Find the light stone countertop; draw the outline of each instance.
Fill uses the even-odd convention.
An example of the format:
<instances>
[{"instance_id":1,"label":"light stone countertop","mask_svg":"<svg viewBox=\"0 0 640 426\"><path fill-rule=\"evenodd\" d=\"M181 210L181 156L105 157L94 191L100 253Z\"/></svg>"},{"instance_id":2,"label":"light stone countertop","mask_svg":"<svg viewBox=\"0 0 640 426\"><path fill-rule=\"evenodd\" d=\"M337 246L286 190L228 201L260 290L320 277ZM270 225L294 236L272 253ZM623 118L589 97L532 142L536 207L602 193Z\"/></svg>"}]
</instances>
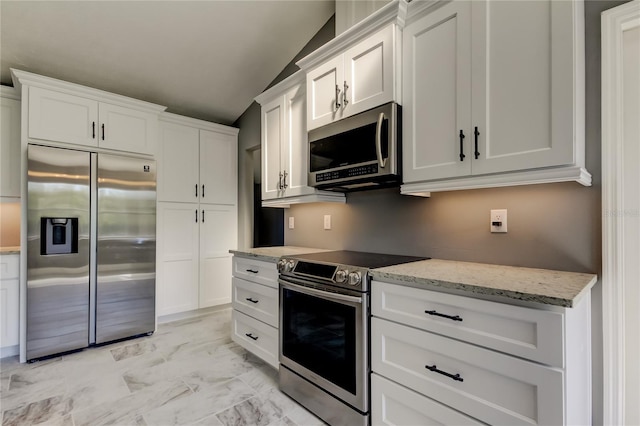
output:
<instances>
[{"instance_id":1,"label":"light stone countertop","mask_svg":"<svg viewBox=\"0 0 640 426\"><path fill-rule=\"evenodd\" d=\"M254 258L259 260L276 263L281 256L293 256L303 254L332 251L332 250L325 249L289 246L275 246L273 247L267 247L233 250L229 250L229 252L240 257Z\"/></svg>"},{"instance_id":2,"label":"light stone countertop","mask_svg":"<svg viewBox=\"0 0 640 426\"><path fill-rule=\"evenodd\" d=\"M4 255L15 254L20 254L20 246L6 246L4 247L0 247L0 254Z\"/></svg>"},{"instance_id":3,"label":"light stone countertop","mask_svg":"<svg viewBox=\"0 0 640 426\"><path fill-rule=\"evenodd\" d=\"M373 279L433 290L444 289L468 292L471 297L475 294L504 297L518 300L565 307L573 307L591 288L597 282L597 275L530 268L432 259L374 269L371 272Z\"/></svg>"}]
</instances>

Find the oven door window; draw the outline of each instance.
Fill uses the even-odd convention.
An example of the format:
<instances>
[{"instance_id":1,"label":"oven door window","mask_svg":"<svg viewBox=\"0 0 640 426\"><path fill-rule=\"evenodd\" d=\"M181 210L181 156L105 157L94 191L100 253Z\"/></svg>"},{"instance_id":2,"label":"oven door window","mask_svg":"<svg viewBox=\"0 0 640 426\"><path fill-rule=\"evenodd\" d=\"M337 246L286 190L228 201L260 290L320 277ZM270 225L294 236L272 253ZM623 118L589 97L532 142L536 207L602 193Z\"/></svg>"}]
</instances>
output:
<instances>
[{"instance_id":1,"label":"oven door window","mask_svg":"<svg viewBox=\"0 0 640 426\"><path fill-rule=\"evenodd\" d=\"M355 307L304 294L284 288L282 306L283 311L282 336L282 351L284 356L292 360L352 394L356 394L356 319L357 313Z\"/></svg>"}]
</instances>

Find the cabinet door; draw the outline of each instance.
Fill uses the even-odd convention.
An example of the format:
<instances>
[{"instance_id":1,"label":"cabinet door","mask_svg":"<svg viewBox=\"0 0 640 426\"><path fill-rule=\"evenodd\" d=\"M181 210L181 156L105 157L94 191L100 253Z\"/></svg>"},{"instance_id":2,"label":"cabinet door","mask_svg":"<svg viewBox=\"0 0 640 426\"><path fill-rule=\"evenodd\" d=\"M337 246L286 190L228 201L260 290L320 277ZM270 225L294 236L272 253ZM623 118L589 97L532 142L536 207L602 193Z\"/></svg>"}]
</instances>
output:
<instances>
[{"instance_id":1,"label":"cabinet door","mask_svg":"<svg viewBox=\"0 0 640 426\"><path fill-rule=\"evenodd\" d=\"M35 87L29 87L29 115L28 134L29 138L71 143L89 146L98 146L98 102L93 100Z\"/></svg>"},{"instance_id":2,"label":"cabinet door","mask_svg":"<svg viewBox=\"0 0 640 426\"><path fill-rule=\"evenodd\" d=\"M281 182L280 173L282 173L281 162L285 123L284 98L279 97L262 106L262 143L261 147L262 163L262 200L278 198L280 195L280 186Z\"/></svg>"},{"instance_id":3,"label":"cabinet door","mask_svg":"<svg viewBox=\"0 0 640 426\"><path fill-rule=\"evenodd\" d=\"M338 82L342 90L342 94L339 101L342 105L344 117L356 114L394 100L395 63L394 52L395 40L394 25L390 25L381 31L368 38L345 52L344 57L344 72L343 81Z\"/></svg>"},{"instance_id":4,"label":"cabinet door","mask_svg":"<svg viewBox=\"0 0 640 426\"><path fill-rule=\"evenodd\" d=\"M198 169L199 159L199 130L195 128L177 124L161 122L161 138L159 146L158 177L158 201L184 202L198 202L200 193Z\"/></svg>"},{"instance_id":5,"label":"cabinet door","mask_svg":"<svg viewBox=\"0 0 640 426\"><path fill-rule=\"evenodd\" d=\"M403 136L405 145L403 151L403 171L405 183L471 174L471 161L469 128L471 107L470 88L471 81L470 44L470 2L451 2L407 26L403 34L403 79L404 85ZM460 147L460 131L464 132L465 137ZM461 148L465 157L460 159Z\"/></svg>"},{"instance_id":6,"label":"cabinet door","mask_svg":"<svg viewBox=\"0 0 640 426\"><path fill-rule=\"evenodd\" d=\"M0 259L0 348L6 348L15 346L19 344L19 255L2 255ZM5 353L3 351L0 355L9 355L9 352Z\"/></svg>"},{"instance_id":7,"label":"cabinet door","mask_svg":"<svg viewBox=\"0 0 640 426\"><path fill-rule=\"evenodd\" d=\"M230 249L236 249L237 243L237 210L235 206L225 205L201 205L200 242L200 271L199 294L199 307L202 308L231 302L232 280L232 256L229 252Z\"/></svg>"},{"instance_id":8,"label":"cabinet door","mask_svg":"<svg viewBox=\"0 0 640 426\"><path fill-rule=\"evenodd\" d=\"M342 117L342 93L344 81L343 76L344 58L342 54L337 57L330 60L307 73L307 128L310 130L322 126Z\"/></svg>"},{"instance_id":9,"label":"cabinet door","mask_svg":"<svg viewBox=\"0 0 640 426\"><path fill-rule=\"evenodd\" d=\"M283 168L286 173L286 179L284 179L285 187L283 191L283 196L297 196L314 193L314 189L308 186L309 149L306 125L306 93L304 85L300 85L290 90L285 94L286 130L284 137L282 153L283 161Z\"/></svg>"},{"instance_id":10,"label":"cabinet door","mask_svg":"<svg viewBox=\"0 0 640 426\"><path fill-rule=\"evenodd\" d=\"M13 99L1 98L0 137L0 196L5 197L20 197L21 193L20 182L21 157L20 152L21 146L20 133L21 123L20 116L21 105L19 101Z\"/></svg>"},{"instance_id":11,"label":"cabinet door","mask_svg":"<svg viewBox=\"0 0 640 426\"><path fill-rule=\"evenodd\" d=\"M99 107L100 135L99 140L99 147L104 148L154 155L156 150L157 128L157 118L155 115L132 109L100 102Z\"/></svg>"},{"instance_id":12,"label":"cabinet door","mask_svg":"<svg viewBox=\"0 0 640 426\"><path fill-rule=\"evenodd\" d=\"M199 245L199 216L196 223L196 218L199 214L197 204L171 203L158 203L157 266L158 316L191 310L198 308L198 277Z\"/></svg>"},{"instance_id":13,"label":"cabinet door","mask_svg":"<svg viewBox=\"0 0 640 426\"><path fill-rule=\"evenodd\" d=\"M542 1L472 2L473 30L472 45L474 69L472 85L473 112L473 127L478 126L480 158L473 163L473 174L480 174L570 164L574 163L574 97L577 83L574 79L575 65L573 17L577 2L561 2L548 0Z\"/></svg>"},{"instance_id":14,"label":"cabinet door","mask_svg":"<svg viewBox=\"0 0 640 426\"><path fill-rule=\"evenodd\" d=\"M218 133L210 131L200 130L200 203L226 204L235 205L237 201L237 137Z\"/></svg>"}]
</instances>

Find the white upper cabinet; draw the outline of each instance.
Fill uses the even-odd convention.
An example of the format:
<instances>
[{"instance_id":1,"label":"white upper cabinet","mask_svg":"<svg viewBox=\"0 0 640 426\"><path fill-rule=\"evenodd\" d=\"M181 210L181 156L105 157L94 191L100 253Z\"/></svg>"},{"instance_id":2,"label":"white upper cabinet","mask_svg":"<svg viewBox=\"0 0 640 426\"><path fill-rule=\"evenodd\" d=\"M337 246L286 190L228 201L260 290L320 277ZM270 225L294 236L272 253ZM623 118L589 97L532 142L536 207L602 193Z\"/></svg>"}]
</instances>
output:
<instances>
[{"instance_id":1,"label":"white upper cabinet","mask_svg":"<svg viewBox=\"0 0 640 426\"><path fill-rule=\"evenodd\" d=\"M200 129L200 158L206 160L200 162L200 203L236 205L237 201L237 136Z\"/></svg>"},{"instance_id":2,"label":"white upper cabinet","mask_svg":"<svg viewBox=\"0 0 640 426\"><path fill-rule=\"evenodd\" d=\"M21 104L16 95L12 92L10 97L4 96L12 91L3 87L0 99L1 114L0 121L0 197L20 197L21 187L20 189L21 177L20 171L21 163L20 148Z\"/></svg>"},{"instance_id":3,"label":"white upper cabinet","mask_svg":"<svg viewBox=\"0 0 640 426\"><path fill-rule=\"evenodd\" d=\"M589 186L592 178L584 168L584 15L582 1L546 1L454 1L435 8L425 3L410 4L403 40L403 97L404 101L403 144L404 193L475 188L573 180Z\"/></svg>"},{"instance_id":4,"label":"white upper cabinet","mask_svg":"<svg viewBox=\"0 0 640 426\"><path fill-rule=\"evenodd\" d=\"M198 202L200 193L199 184L199 129L189 126L161 121L160 126L160 136L158 170L158 201L187 202Z\"/></svg>"},{"instance_id":5,"label":"white upper cabinet","mask_svg":"<svg viewBox=\"0 0 640 426\"><path fill-rule=\"evenodd\" d=\"M98 141L98 146L102 148L141 153L153 155L156 151L158 119L156 114L152 114L125 107L100 102L99 107L100 137Z\"/></svg>"},{"instance_id":6,"label":"white upper cabinet","mask_svg":"<svg viewBox=\"0 0 640 426\"><path fill-rule=\"evenodd\" d=\"M28 95L28 111L27 126L29 139L42 140L66 144L78 145L150 155L155 155L158 123L158 115L165 107L54 79L12 69L15 84L26 87Z\"/></svg>"},{"instance_id":7,"label":"white upper cabinet","mask_svg":"<svg viewBox=\"0 0 640 426\"><path fill-rule=\"evenodd\" d=\"M237 129L198 120L187 119L173 114L165 113L161 118L158 175L158 201L236 205L237 201Z\"/></svg>"},{"instance_id":8,"label":"white upper cabinet","mask_svg":"<svg viewBox=\"0 0 640 426\"><path fill-rule=\"evenodd\" d=\"M29 138L55 141L90 146L98 146L99 131L98 112L98 102L93 100L32 86L29 91L29 121L28 134Z\"/></svg>"},{"instance_id":9,"label":"white upper cabinet","mask_svg":"<svg viewBox=\"0 0 640 426\"><path fill-rule=\"evenodd\" d=\"M343 118L351 116L392 101L402 104L401 58L402 48L402 30L406 8L406 0L394 0L385 5L312 53L298 61L297 65L307 74L306 82L307 94L307 129L311 130Z\"/></svg>"},{"instance_id":10,"label":"white upper cabinet","mask_svg":"<svg viewBox=\"0 0 640 426\"><path fill-rule=\"evenodd\" d=\"M261 121L262 189L262 205L272 207L288 207L289 204L322 201L331 201L344 202L344 195L325 191L320 191L308 186L308 142L306 124L306 96L303 72L299 71L271 88L256 98L257 102L261 104Z\"/></svg>"},{"instance_id":11,"label":"white upper cabinet","mask_svg":"<svg viewBox=\"0 0 640 426\"><path fill-rule=\"evenodd\" d=\"M394 100L398 101L395 83L396 79L396 40L402 39L395 25L391 24L338 55L307 72L307 101L309 106L307 114L307 126L309 130L328 124L332 122L364 111Z\"/></svg>"}]
</instances>

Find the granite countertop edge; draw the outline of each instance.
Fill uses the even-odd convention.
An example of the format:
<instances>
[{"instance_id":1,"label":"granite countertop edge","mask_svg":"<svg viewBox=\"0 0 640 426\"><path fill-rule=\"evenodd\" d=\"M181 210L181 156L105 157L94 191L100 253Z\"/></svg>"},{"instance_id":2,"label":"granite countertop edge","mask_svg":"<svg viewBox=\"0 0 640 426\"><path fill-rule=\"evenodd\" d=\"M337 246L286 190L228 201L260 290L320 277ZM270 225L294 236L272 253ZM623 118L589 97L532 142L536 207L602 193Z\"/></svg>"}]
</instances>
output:
<instances>
[{"instance_id":1,"label":"granite countertop edge","mask_svg":"<svg viewBox=\"0 0 640 426\"><path fill-rule=\"evenodd\" d=\"M20 246L11 246L7 247L0 247L0 255L20 254L21 250Z\"/></svg>"},{"instance_id":2,"label":"granite countertop edge","mask_svg":"<svg viewBox=\"0 0 640 426\"><path fill-rule=\"evenodd\" d=\"M332 250L315 248L292 246L274 246L272 247L266 247L243 249L229 250L230 253L240 257L249 258L276 263L281 256L293 256L299 254L322 252L330 251Z\"/></svg>"},{"instance_id":3,"label":"granite countertop edge","mask_svg":"<svg viewBox=\"0 0 640 426\"><path fill-rule=\"evenodd\" d=\"M534 289L512 289L451 281L440 278L432 278L410 274L396 273L373 269L371 275L373 279L390 282L396 284L436 291L440 289L466 293L470 293L469 296L476 295L482 295L509 299L567 308L573 308L590 290L597 283L597 275L593 274L575 273L585 277L584 287L571 297L564 297L546 294L538 292ZM514 267L503 266L506 271ZM501 265L491 265L499 268ZM573 274L569 272L562 272L568 274Z\"/></svg>"}]
</instances>

